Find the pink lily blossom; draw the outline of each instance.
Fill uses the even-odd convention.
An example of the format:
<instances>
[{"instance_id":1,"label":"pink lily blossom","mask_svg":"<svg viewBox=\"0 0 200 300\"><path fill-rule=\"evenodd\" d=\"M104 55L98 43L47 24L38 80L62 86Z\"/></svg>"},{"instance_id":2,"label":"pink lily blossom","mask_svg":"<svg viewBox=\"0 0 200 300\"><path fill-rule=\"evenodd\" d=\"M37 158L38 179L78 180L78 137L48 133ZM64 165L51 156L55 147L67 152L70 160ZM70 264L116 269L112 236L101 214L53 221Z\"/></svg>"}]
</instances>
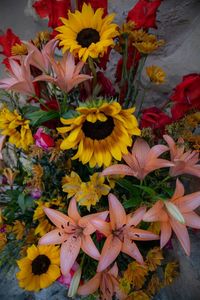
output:
<instances>
[{"instance_id":1,"label":"pink lily blossom","mask_svg":"<svg viewBox=\"0 0 200 300\"><path fill-rule=\"evenodd\" d=\"M52 57L57 44L59 42L54 39L52 39L40 50L33 44L29 42L25 43L26 46L28 51L28 55L30 55L30 64L36 67L42 71L47 73L48 72L50 71L50 67L51 65L49 57Z\"/></svg>"},{"instance_id":2,"label":"pink lily blossom","mask_svg":"<svg viewBox=\"0 0 200 300\"><path fill-rule=\"evenodd\" d=\"M175 165L171 162L164 159L158 158L161 154L169 150L168 146L162 145L156 145L150 148L147 142L141 138L137 138L132 148L132 152L122 156L124 160L127 164L119 164L113 165L105 169L102 173L104 176L117 174L122 175L127 175L136 177L140 180L142 180L151 172L157 169L165 167L170 167Z\"/></svg>"},{"instance_id":3,"label":"pink lily blossom","mask_svg":"<svg viewBox=\"0 0 200 300\"><path fill-rule=\"evenodd\" d=\"M117 257L121 251L127 254L138 261L139 263L143 263L143 258L141 254L134 241L134 240L143 241L151 240L155 240L159 239L159 236L148 231L137 228L136 227L142 219L146 211L146 207L141 207L134 212L127 215L124 208L118 199L113 194L109 194L108 198L109 202L110 223L106 222L102 220L93 218L91 222L96 228L99 231L104 234L107 238L104 244L99 261L97 272L101 272L107 268Z\"/></svg>"},{"instance_id":4,"label":"pink lily blossom","mask_svg":"<svg viewBox=\"0 0 200 300\"><path fill-rule=\"evenodd\" d=\"M118 268L116 263L115 263L112 268L104 270L104 271L96 273L94 277L89 280L89 281L82 285L78 288L78 294L84 296L91 294L92 294L99 289L100 289L100 295L103 297L100 299L111 300L112 300L113 295L119 290L119 282L117 278L118 276Z\"/></svg>"},{"instance_id":5,"label":"pink lily blossom","mask_svg":"<svg viewBox=\"0 0 200 300\"><path fill-rule=\"evenodd\" d=\"M163 137L167 143L169 147L170 150L171 160L174 164L175 165L170 168L170 175L173 176L177 176L183 174L190 174L195 176L200 177L200 164L197 164L200 159L199 157L199 153L197 151L187 150L189 151L184 151L185 149L184 144L184 140L181 138L179 138L177 144L175 142L169 135L164 135Z\"/></svg>"},{"instance_id":6,"label":"pink lily blossom","mask_svg":"<svg viewBox=\"0 0 200 300\"><path fill-rule=\"evenodd\" d=\"M17 92L31 96L35 95L35 91L34 86L32 82L32 78L30 70L30 55L23 57L20 58L20 63L13 59L9 59L10 67L10 77L6 78L0 80L0 89L10 90L16 92Z\"/></svg>"},{"instance_id":7,"label":"pink lily blossom","mask_svg":"<svg viewBox=\"0 0 200 300\"><path fill-rule=\"evenodd\" d=\"M60 60L62 61L56 61L53 57L49 57L52 66L53 72L53 76L47 75L44 74L37 77L34 81L45 81L50 82L58 86L61 90L66 92L67 94L74 87L84 81L92 78L91 76L84 74L79 74L84 65L84 62L80 61L76 66L74 56L69 52L64 54L62 59Z\"/></svg>"},{"instance_id":8,"label":"pink lily blossom","mask_svg":"<svg viewBox=\"0 0 200 300\"><path fill-rule=\"evenodd\" d=\"M107 211L89 215L84 217L81 217L78 211L76 202L75 198L72 198L69 205L68 210L68 216L56 210L44 207L44 211L48 217L57 228L51 231L42 237L39 241L39 245L58 244L62 244L61 247L60 259L61 263L61 271L63 275L67 275L70 271L81 249L88 255L97 260L100 258L100 254L93 241L90 235L96 230L94 226L90 223L92 218L98 218L104 221L109 213Z\"/></svg>"},{"instance_id":9,"label":"pink lily blossom","mask_svg":"<svg viewBox=\"0 0 200 300\"><path fill-rule=\"evenodd\" d=\"M169 241L173 230L176 235L187 255L191 254L190 253L190 242L188 232L186 226L192 227L193 228L200 229L200 218L194 211L200 204L200 192L197 192L184 196L184 187L182 183L177 179L176 184L176 188L174 193L171 199L164 201L159 200L147 211L143 218L143 221L148 222L160 222L161 231L160 244L162 249L166 245L168 241Z\"/></svg>"}]
</instances>

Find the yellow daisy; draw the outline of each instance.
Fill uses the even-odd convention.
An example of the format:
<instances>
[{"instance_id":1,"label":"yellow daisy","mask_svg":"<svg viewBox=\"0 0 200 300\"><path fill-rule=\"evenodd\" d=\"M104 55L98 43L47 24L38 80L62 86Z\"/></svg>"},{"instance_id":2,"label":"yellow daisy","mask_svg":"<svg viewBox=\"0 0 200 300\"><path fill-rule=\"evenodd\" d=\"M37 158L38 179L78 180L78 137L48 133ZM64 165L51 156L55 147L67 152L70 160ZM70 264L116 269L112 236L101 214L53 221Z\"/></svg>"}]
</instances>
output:
<instances>
[{"instance_id":1,"label":"yellow daisy","mask_svg":"<svg viewBox=\"0 0 200 300\"><path fill-rule=\"evenodd\" d=\"M146 72L150 80L156 84L162 84L165 80L166 75L162 68L158 67L159 66L151 65L153 66L146 67Z\"/></svg>"},{"instance_id":2,"label":"yellow daisy","mask_svg":"<svg viewBox=\"0 0 200 300\"><path fill-rule=\"evenodd\" d=\"M21 149L27 150L29 146L30 145L34 143L34 142L31 130L30 131L29 125L30 121L28 120L23 119L22 116L18 114L16 110L14 112L8 111L10 110L5 107L4 108L0 110L0 131L2 135L10 136L9 137L9 142L14 145L18 148L23 148Z\"/></svg>"},{"instance_id":3,"label":"yellow daisy","mask_svg":"<svg viewBox=\"0 0 200 300\"><path fill-rule=\"evenodd\" d=\"M25 223L23 222L18 221L20 220L16 220L14 223L14 225L12 229L12 232L16 235L16 239L19 240L21 240L23 238L25 231Z\"/></svg>"},{"instance_id":4,"label":"yellow daisy","mask_svg":"<svg viewBox=\"0 0 200 300\"><path fill-rule=\"evenodd\" d=\"M30 291L37 291L43 288L45 288L52 284L60 275L59 260L60 254L59 247L51 245L39 246L32 245L32 246L28 248L26 257L21 259L17 261L18 266L20 270L16 275L19 282L19 286L24 289Z\"/></svg>"},{"instance_id":5,"label":"yellow daisy","mask_svg":"<svg viewBox=\"0 0 200 300\"><path fill-rule=\"evenodd\" d=\"M57 31L61 33L55 37L61 41L59 45L64 47L62 49L64 54L68 50L76 55L85 62L89 56L96 59L99 55L103 55L106 51L109 46L114 46L114 39L118 34L117 25L112 22L114 18L114 14L107 15L106 17L103 17L104 10L101 7L94 12L94 11L90 4L88 5L84 3L81 12L77 10L73 13L69 11L68 15L68 19L60 18L64 25L56 28Z\"/></svg>"},{"instance_id":6,"label":"yellow daisy","mask_svg":"<svg viewBox=\"0 0 200 300\"><path fill-rule=\"evenodd\" d=\"M108 103L106 102L95 105L88 107L80 107L75 110L80 114L71 119L65 119L61 118L61 122L67 127L58 128L59 133L68 133L68 135L61 144L61 149L64 150L77 147L78 149L77 154L71 159L78 159L84 164L89 163L90 167L98 166L101 167L102 165L109 166L113 158L119 161L122 159L122 155L128 152L127 147L132 146L132 135L140 135L140 130L138 127L138 123L133 113L136 109L132 108L128 109L123 109L119 103L115 102Z\"/></svg>"}]
</instances>

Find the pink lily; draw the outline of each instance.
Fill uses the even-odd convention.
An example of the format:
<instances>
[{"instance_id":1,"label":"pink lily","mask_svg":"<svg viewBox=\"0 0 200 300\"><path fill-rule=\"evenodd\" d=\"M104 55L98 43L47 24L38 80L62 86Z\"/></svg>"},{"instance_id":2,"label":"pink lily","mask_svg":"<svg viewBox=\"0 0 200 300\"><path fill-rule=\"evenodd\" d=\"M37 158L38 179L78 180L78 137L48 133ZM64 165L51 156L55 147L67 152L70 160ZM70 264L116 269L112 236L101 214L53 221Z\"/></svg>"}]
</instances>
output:
<instances>
[{"instance_id":1,"label":"pink lily","mask_svg":"<svg viewBox=\"0 0 200 300\"><path fill-rule=\"evenodd\" d=\"M96 273L96 275L87 282L79 287L78 290L78 294L84 296L91 294L92 294L99 289L100 289L100 294L102 297L102 299L108 300L112 300L112 297L114 294L119 288L119 282L117 278L118 274L118 268L116 263L115 263L112 268L104 270L104 271Z\"/></svg>"},{"instance_id":2,"label":"pink lily","mask_svg":"<svg viewBox=\"0 0 200 300\"><path fill-rule=\"evenodd\" d=\"M13 59L9 59L10 67L11 71L9 75L11 76L0 80L0 89L10 90L16 92L22 93L27 95L32 96L36 93L35 92L34 86L32 82L32 78L30 70L30 55L28 55L28 56L20 58L20 63L19 63Z\"/></svg>"},{"instance_id":3,"label":"pink lily","mask_svg":"<svg viewBox=\"0 0 200 300\"><path fill-rule=\"evenodd\" d=\"M108 198L109 202L110 223L104 221L99 219L92 219L91 222L96 228L99 231L104 234L107 238L104 244L98 266L97 272L101 272L107 268L117 257L121 251L127 254L138 261L138 262L143 263L143 259L141 254L134 241L135 240L144 240L142 241L151 240L155 240L160 238L156 235L148 231L137 228L136 227L142 219L146 211L146 207L141 207L133 213L126 215L124 208L118 199L113 194L109 194Z\"/></svg>"},{"instance_id":4,"label":"pink lily","mask_svg":"<svg viewBox=\"0 0 200 300\"><path fill-rule=\"evenodd\" d=\"M51 66L49 58L53 56L53 53L58 42L54 39L52 39L40 50L33 44L29 42L25 43L26 46L28 50L28 54L30 54L30 64L36 67L44 72L46 72L50 71L50 66Z\"/></svg>"},{"instance_id":5,"label":"pink lily","mask_svg":"<svg viewBox=\"0 0 200 300\"><path fill-rule=\"evenodd\" d=\"M161 227L161 233L160 242L161 248L165 246L170 239L173 230L181 244L187 255L191 254L190 253L190 242L188 232L186 226L192 227L193 228L200 229L200 218L193 210L197 208L200 204L200 192L197 192L184 196L184 187L182 183L177 179L176 184L176 188L174 193L171 199L164 201L159 200L147 211L143 218L143 221L148 222L159 222Z\"/></svg>"},{"instance_id":6,"label":"pink lily","mask_svg":"<svg viewBox=\"0 0 200 300\"><path fill-rule=\"evenodd\" d=\"M93 214L83 217L79 215L75 198L71 199L68 209L68 216L56 210L44 207L44 211L50 220L55 224L57 228L51 231L45 235L39 240L39 244L43 245L48 244L62 244L61 249L60 257L62 274L67 275L70 271L79 253L80 248L88 255L97 260L98 260L100 256L99 252L94 243L90 235L96 230L90 222L92 218L98 218L102 220L105 220L108 214L106 211L101 213Z\"/></svg>"},{"instance_id":7,"label":"pink lily","mask_svg":"<svg viewBox=\"0 0 200 300\"><path fill-rule=\"evenodd\" d=\"M84 64L81 60L76 66L74 56L69 52L64 54L62 60L60 61L55 61L53 57L49 57L52 67L54 75L55 76L45 75L41 75L37 77L34 81L45 81L50 82L58 86L61 90L66 92L67 93L75 86L84 81L92 78L91 76L84 74L79 74L84 65Z\"/></svg>"},{"instance_id":8,"label":"pink lily","mask_svg":"<svg viewBox=\"0 0 200 300\"><path fill-rule=\"evenodd\" d=\"M171 160L174 164L175 165L170 168L170 175L173 176L177 176L183 174L190 174L195 176L200 177L200 164L197 164L200 158L199 159L199 154L198 152L194 150L194 151L191 150L184 152L184 140L181 138L178 139L177 146L174 140L168 135L164 135L163 137L167 143L169 147L170 150Z\"/></svg>"},{"instance_id":9,"label":"pink lily","mask_svg":"<svg viewBox=\"0 0 200 300\"><path fill-rule=\"evenodd\" d=\"M140 180L142 180L151 172L155 170L160 168L174 166L174 164L167 160L158 158L161 154L169 150L168 146L162 145L157 145L150 148L147 142L141 138L137 138L137 139L132 148L132 152L122 156L127 164L119 164L113 165L105 169L102 173L104 176L117 174L122 175L127 175L136 177Z\"/></svg>"}]
</instances>

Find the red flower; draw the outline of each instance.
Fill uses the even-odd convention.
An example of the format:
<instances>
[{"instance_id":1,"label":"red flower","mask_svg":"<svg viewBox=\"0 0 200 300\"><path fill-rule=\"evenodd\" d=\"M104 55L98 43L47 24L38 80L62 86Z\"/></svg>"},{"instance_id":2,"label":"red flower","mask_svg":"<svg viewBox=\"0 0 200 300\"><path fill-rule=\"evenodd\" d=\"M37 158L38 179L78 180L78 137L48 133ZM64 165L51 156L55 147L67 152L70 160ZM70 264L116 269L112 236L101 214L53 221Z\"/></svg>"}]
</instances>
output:
<instances>
[{"instance_id":1,"label":"red flower","mask_svg":"<svg viewBox=\"0 0 200 300\"><path fill-rule=\"evenodd\" d=\"M2 47L3 51L0 51L0 55L1 54L7 57L1 62L9 69L10 67L9 60L8 58L12 56L12 46L16 44L16 43L21 44L21 42L18 36L17 36L13 33L12 29L8 28L6 33L2 35L0 35L0 46Z\"/></svg>"},{"instance_id":2,"label":"red flower","mask_svg":"<svg viewBox=\"0 0 200 300\"><path fill-rule=\"evenodd\" d=\"M45 150L46 150L50 147L53 147L54 145L54 141L52 137L44 132L44 129L40 127L37 131L35 135L34 134L35 143L37 146Z\"/></svg>"},{"instance_id":3,"label":"red flower","mask_svg":"<svg viewBox=\"0 0 200 300\"><path fill-rule=\"evenodd\" d=\"M130 10L128 14L127 21L133 21L136 25L136 27L137 29L142 28L146 29L151 28L157 28L156 23L156 16L157 10L161 3L161 0L155 0L151 1L145 0L139 0L134 7Z\"/></svg>"},{"instance_id":4,"label":"red flower","mask_svg":"<svg viewBox=\"0 0 200 300\"><path fill-rule=\"evenodd\" d=\"M172 119L168 116L161 110L160 109L155 107L150 107L152 108L144 109L142 112L140 127L140 128L144 128L149 127L153 129L153 133L157 136L155 137L161 137L165 132L165 126L170 124L172 121Z\"/></svg>"},{"instance_id":5,"label":"red flower","mask_svg":"<svg viewBox=\"0 0 200 300\"><path fill-rule=\"evenodd\" d=\"M182 82L175 87L174 92L170 98L173 102L175 102L171 110L172 116L174 120L176 120L184 116L186 112L190 111L191 109L195 109L199 110L200 108L200 74L191 74L184 76Z\"/></svg>"},{"instance_id":6,"label":"red flower","mask_svg":"<svg viewBox=\"0 0 200 300\"><path fill-rule=\"evenodd\" d=\"M60 17L64 17L66 18L68 13L68 9L72 8L71 7L71 3L70 0L39 0L34 3L33 6L36 11L37 14L42 18L48 17L49 19L48 26L53 28L53 29L62 24L62 23L59 19Z\"/></svg>"},{"instance_id":7,"label":"red flower","mask_svg":"<svg viewBox=\"0 0 200 300\"><path fill-rule=\"evenodd\" d=\"M112 84L112 83L109 78L106 77L103 72L98 71L97 74L97 83L101 85L101 92L100 92L102 96L109 96L111 97L115 95L115 90Z\"/></svg>"},{"instance_id":8,"label":"red flower","mask_svg":"<svg viewBox=\"0 0 200 300\"><path fill-rule=\"evenodd\" d=\"M104 8L104 16L108 13L107 10L108 4L108 0L80 0L76 1L78 2L78 10L81 10L82 8L83 3L90 4L91 4L92 8L95 10L97 10L99 8Z\"/></svg>"}]
</instances>

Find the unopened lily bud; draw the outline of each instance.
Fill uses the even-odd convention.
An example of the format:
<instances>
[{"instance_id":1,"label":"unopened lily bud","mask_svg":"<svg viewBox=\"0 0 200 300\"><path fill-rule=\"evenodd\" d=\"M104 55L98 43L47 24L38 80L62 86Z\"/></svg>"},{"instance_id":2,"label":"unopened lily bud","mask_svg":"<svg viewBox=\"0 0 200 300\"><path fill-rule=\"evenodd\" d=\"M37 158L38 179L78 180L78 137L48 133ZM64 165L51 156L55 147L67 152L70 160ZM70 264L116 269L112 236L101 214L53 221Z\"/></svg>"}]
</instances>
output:
<instances>
[{"instance_id":1,"label":"unopened lily bud","mask_svg":"<svg viewBox=\"0 0 200 300\"><path fill-rule=\"evenodd\" d=\"M77 271L75 272L70 285L68 292L68 297L74 297L76 295L77 291L77 290L79 286L80 281L82 272L82 267L79 267Z\"/></svg>"},{"instance_id":2,"label":"unopened lily bud","mask_svg":"<svg viewBox=\"0 0 200 300\"><path fill-rule=\"evenodd\" d=\"M176 220L182 224L185 224L185 220L182 214L176 205L175 206L172 202L166 201L165 204L166 207L171 216Z\"/></svg>"}]
</instances>

